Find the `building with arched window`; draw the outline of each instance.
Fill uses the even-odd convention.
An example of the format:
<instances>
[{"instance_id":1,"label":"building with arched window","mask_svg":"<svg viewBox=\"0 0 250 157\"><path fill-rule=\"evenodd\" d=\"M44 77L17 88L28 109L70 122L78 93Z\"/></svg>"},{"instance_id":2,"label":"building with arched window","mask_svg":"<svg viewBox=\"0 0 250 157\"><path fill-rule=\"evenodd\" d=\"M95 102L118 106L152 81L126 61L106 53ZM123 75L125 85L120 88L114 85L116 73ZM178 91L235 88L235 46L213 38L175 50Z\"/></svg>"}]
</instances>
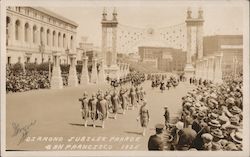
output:
<instances>
[{"instance_id":1,"label":"building with arched window","mask_svg":"<svg viewBox=\"0 0 250 157\"><path fill-rule=\"evenodd\" d=\"M23 63L27 62L34 63L38 63L45 62L49 61L52 56L52 52L61 52L61 60L67 60L68 54L70 52L76 52L76 32L78 24L72 21L43 8L39 7L7 7L6 27L7 63L9 64L13 64L18 62Z\"/></svg>"}]
</instances>

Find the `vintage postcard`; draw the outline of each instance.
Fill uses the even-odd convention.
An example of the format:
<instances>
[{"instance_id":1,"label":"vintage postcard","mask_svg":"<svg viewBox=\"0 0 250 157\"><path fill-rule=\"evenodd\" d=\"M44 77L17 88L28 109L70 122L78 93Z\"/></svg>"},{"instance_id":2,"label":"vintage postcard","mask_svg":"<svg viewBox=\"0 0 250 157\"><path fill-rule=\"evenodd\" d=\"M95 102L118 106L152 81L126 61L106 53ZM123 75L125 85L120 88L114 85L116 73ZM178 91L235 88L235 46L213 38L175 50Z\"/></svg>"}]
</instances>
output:
<instances>
[{"instance_id":1,"label":"vintage postcard","mask_svg":"<svg viewBox=\"0 0 250 157\"><path fill-rule=\"evenodd\" d=\"M76 0L71 1L59 0L23 0L3 0L1 4L1 148L1 156L183 156L238 156L245 157L249 156L249 1L244 1L149 1L145 0L131 1L98 1Z\"/></svg>"}]
</instances>

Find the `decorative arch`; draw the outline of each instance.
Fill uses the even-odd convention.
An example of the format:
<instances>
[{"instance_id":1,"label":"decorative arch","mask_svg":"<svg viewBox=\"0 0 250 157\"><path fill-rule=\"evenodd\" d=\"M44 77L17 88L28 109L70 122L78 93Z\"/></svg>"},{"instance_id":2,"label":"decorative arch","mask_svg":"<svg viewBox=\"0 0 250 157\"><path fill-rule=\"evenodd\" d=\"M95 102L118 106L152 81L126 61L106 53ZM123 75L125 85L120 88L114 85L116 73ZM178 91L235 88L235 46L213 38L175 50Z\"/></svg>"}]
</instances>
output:
<instances>
[{"instance_id":1,"label":"decorative arch","mask_svg":"<svg viewBox=\"0 0 250 157\"><path fill-rule=\"evenodd\" d=\"M30 26L28 22L26 22L24 26L24 40L25 42L29 42L30 41L29 36L30 30Z\"/></svg>"}]
</instances>

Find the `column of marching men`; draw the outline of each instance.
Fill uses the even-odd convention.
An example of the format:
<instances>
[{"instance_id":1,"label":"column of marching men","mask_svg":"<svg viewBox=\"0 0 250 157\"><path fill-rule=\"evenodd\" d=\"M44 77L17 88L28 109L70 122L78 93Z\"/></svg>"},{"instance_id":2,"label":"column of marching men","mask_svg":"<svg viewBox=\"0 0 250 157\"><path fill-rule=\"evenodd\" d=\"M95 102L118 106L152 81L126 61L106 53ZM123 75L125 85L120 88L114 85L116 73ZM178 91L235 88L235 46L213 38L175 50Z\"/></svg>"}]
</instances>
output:
<instances>
[{"instance_id":1,"label":"column of marching men","mask_svg":"<svg viewBox=\"0 0 250 157\"><path fill-rule=\"evenodd\" d=\"M133 110L140 107L140 110L142 110L146 103L145 97L146 93L141 85L146 79L144 74L137 72L133 72L135 73L130 73L125 77L118 80L115 79L110 81L111 88L106 90L99 89L97 92L90 94L85 91L82 98L78 98L81 103L81 110L82 118L84 121L84 126L87 127L90 122L94 128L97 126L97 120L101 120L101 127L104 128L105 126L105 122L107 118L111 118L115 120L117 119L117 114L121 113L124 114L130 109ZM141 122L144 119L141 117ZM146 129L144 129L144 136ZM149 118L144 118L145 120Z\"/></svg>"}]
</instances>

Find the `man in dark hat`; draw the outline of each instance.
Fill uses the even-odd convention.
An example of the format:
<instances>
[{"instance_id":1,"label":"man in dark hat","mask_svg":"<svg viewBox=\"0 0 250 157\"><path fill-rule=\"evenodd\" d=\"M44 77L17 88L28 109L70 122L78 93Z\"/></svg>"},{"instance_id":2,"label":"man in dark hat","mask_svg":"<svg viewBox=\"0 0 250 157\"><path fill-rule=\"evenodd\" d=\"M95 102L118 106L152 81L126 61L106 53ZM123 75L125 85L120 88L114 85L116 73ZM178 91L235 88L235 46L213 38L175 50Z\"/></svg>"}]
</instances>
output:
<instances>
[{"instance_id":1,"label":"man in dark hat","mask_svg":"<svg viewBox=\"0 0 250 157\"><path fill-rule=\"evenodd\" d=\"M163 132L164 126L163 124L158 124L155 126L156 130L156 134L151 136L150 137L148 143L148 150L157 151L162 151L164 146L163 143L162 137L161 137Z\"/></svg>"}]
</instances>

